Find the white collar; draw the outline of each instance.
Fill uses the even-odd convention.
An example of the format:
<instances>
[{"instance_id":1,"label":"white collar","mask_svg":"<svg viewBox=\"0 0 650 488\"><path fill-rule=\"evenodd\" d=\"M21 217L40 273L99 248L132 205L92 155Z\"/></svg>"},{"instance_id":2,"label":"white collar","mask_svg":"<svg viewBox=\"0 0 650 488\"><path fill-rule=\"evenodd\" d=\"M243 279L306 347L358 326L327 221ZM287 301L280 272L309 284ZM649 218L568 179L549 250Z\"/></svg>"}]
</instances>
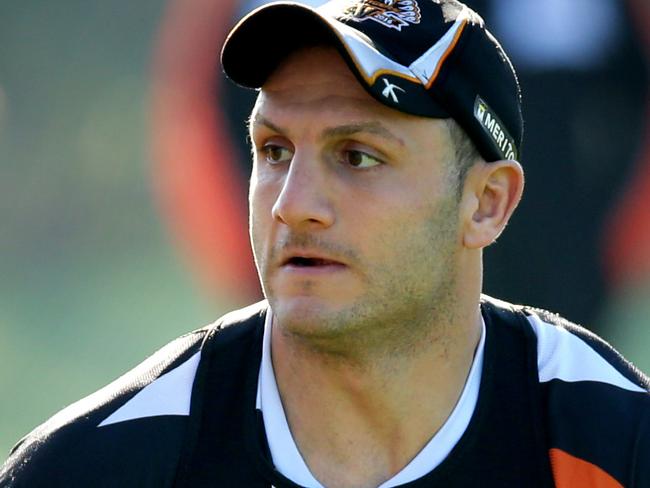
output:
<instances>
[{"instance_id":1,"label":"white collar","mask_svg":"<svg viewBox=\"0 0 650 488\"><path fill-rule=\"evenodd\" d=\"M283 475L299 485L309 488L323 488L310 471L301 455L291 434L283 408L274 374L271 358L271 344L272 312L269 306L264 326L263 349L258 384L256 408L262 411L266 435L274 466ZM377 488L391 488L418 479L436 468L447 456L458 442L466 430L477 404L483 365L485 334L485 324L481 316L481 336L466 383L457 404L444 424L425 446L403 469L390 479Z\"/></svg>"}]
</instances>

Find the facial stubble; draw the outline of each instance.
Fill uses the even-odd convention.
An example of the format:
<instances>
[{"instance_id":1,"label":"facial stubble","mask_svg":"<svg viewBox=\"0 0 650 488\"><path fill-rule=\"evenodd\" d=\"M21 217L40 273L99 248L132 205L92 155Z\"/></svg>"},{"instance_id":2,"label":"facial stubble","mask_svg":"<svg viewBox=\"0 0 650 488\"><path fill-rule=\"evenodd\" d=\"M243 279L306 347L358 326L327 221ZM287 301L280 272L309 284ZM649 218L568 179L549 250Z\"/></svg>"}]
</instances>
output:
<instances>
[{"instance_id":1,"label":"facial stubble","mask_svg":"<svg viewBox=\"0 0 650 488\"><path fill-rule=\"evenodd\" d=\"M345 307L313 310L309 313L276 315L275 320L283 335L313 351L343 359L348 358L395 358L402 355L414 355L433 341L445 340L446 328L453 324L456 298L458 199L455 190L451 188L431 209L430 214L421 225L411 229L405 240L403 226L393 226L390 233L383 233L381 245L385 252L385 257L368 262L359 254L343 248L320 242L306 234L289 236L290 245L302 244L345 255L355 269L363 270L361 277L366 291ZM279 300L271 283L266 279L265 262L256 259L265 292L273 309L283 310L275 305ZM257 258L262 256L256 251Z\"/></svg>"}]
</instances>

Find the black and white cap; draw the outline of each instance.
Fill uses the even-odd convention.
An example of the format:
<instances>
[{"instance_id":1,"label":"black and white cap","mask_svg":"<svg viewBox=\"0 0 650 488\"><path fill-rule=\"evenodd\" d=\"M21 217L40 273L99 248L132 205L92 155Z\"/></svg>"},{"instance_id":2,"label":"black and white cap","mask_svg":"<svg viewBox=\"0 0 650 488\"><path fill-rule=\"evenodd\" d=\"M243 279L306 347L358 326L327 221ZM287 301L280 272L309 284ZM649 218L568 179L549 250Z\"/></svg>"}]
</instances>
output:
<instances>
[{"instance_id":1,"label":"black and white cap","mask_svg":"<svg viewBox=\"0 0 650 488\"><path fill-rule=\"evenodd\" d=\"M283 59L290 53L303 46L326 43L336 47L364 88L379 102L405 113L434 118L453 118L468 134L485 160L518 159L523 135L520 88L513 66L500 45L486 28L480 16L458 0L333 0L316 9L292 2L271 3L252 12L240 21L229 34L222 52L222 66L227 76L239 85L259 89Z\"/></svg>"}]
</instances>

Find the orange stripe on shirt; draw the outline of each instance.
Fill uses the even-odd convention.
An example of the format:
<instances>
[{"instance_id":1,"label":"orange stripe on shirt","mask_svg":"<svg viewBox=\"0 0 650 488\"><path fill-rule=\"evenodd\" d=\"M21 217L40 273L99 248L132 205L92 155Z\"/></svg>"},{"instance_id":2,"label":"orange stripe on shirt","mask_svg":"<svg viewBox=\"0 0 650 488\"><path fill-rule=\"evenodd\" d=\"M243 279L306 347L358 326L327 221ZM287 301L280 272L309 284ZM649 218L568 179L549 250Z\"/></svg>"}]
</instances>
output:
<instances>
[{"instance_id":1,"label":"orange stripe on shirt","mask_svg":"<svg viewBox=\"0 0 650 488\"><path fill-rule=\"evenodd\" d=\"M594 464L572 455L560 449L552 448L549 453L554 479L557 488L623 488L623 485L601 468Z\"/></svg>"}]
</instances>

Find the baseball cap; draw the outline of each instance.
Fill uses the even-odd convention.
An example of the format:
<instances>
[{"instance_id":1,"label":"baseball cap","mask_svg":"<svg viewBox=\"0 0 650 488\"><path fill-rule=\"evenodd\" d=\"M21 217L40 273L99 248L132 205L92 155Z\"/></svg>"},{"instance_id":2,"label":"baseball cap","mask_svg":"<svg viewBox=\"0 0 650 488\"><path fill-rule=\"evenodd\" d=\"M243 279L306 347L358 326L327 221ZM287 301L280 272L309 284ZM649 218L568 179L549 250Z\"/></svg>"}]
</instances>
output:
<instances>
[{"instance_id":1,"label":"baseball cap","mask_svg":"<svg viewBox=\"0 0 650 488\"><path fill-rule=\"evenodd\" d=\"M229 78L239 85L250 88L261 88L269 76L290 53L304 46L326 43L336 48L360 83L377 101L408 114L436 118L452 118L464 129L486 161L519 158L523 133L520 86L512 64L499 43L485 27L483 19L466 5L456 0L332 0L317 8L285 1L271 3L255 10L242 19L228 35L221 56L223 70Z\"/></svg>"}]
</instances>

